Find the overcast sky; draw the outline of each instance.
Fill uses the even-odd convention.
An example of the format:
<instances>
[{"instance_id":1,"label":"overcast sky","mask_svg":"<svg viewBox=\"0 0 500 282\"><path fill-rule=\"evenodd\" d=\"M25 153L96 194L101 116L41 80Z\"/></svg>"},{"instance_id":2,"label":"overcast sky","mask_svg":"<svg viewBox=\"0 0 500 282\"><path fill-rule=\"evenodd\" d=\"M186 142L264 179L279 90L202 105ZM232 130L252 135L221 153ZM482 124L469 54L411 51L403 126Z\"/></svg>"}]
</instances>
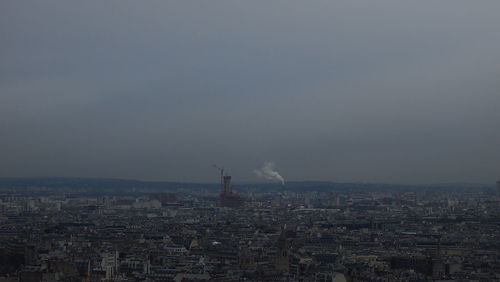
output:
<instances>
[{"instance_id":1,"label":"overcast sky","mask_svg":"<svg viewBox=\"0 0 500 282\"><path fill-rule=\"evenodd\" d=\"M386 1L268 1L189 1L31 1L3 0L0 4L0 176L60 176L103 177L206 182L216 182L218 175L212 164L226 167L237 181L257 181L253 171L267 161L274 161L279 172L288 180L318 180L401 183L471 182L492 183L500 178L500 1Z\"/></svg>"}]
</instances>

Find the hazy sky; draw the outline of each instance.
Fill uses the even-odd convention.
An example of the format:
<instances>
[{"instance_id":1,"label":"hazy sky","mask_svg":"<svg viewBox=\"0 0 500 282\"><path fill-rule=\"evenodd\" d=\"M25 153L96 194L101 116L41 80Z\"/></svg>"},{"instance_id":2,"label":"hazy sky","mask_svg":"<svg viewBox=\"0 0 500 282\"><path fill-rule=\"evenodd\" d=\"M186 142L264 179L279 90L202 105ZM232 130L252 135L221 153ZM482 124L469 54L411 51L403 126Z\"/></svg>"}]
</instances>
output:
<instances>
[{"instance_id":1,"label":"hazy sky","mask_svg":"<svg viewBox=\"0 0 500 282\"><path fill-rule=\"evenodd\" d=\"M218 174L211 164L224 165L237 181L256 181L253 171L267 161L274 161L281 174L288 180L316 180L421 183L457 181L492 183L500 178L500 1L386 1L272 1L217 1L67 1L31 1L3 0L0 4L0 176L67 176L133 178L148 180L217 181Z\"/></svg>"}]
</instances>

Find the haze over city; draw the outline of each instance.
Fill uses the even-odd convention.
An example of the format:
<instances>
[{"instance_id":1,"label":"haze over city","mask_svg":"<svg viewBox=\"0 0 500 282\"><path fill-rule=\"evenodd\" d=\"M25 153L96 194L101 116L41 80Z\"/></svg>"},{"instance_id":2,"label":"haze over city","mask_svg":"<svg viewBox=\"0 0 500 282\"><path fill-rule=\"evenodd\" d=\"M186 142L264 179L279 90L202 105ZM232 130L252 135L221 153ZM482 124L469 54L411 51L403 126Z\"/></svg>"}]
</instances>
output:
<instances>
[{"instance_id":1,"label":"haze over city","mask_svg":"<svg viewBox=\"0 0 500 282\"><path fill-rule=\"evenodd\" d=\"M398 282L403 281L500 282L500 1L425 0L415 1L307 1L301 0L119 1L3 0L0 9L0 282L88 282L92 281L193 282L277 281L284 282Z\"/></svg>"},{"instance_id":2,"label":"haze over city","mask_svg":"<svg viewBox=\"0 0 500 282\"><path fill-rule=\"evenodd\" d=\"M274 161L276 170L288 180L321 180L355 182L422 183L456 182L493 183L500 177L500 52L500 1L416 1L412 3L396 1L353 2L349 1L125 1L1 1L0 10L0 177L48 176L103 177L194 182L217 182L218 176L212 164L223 166L238 181L261 181L254 172L267 161Z\"/></svg>"}]
</instances>

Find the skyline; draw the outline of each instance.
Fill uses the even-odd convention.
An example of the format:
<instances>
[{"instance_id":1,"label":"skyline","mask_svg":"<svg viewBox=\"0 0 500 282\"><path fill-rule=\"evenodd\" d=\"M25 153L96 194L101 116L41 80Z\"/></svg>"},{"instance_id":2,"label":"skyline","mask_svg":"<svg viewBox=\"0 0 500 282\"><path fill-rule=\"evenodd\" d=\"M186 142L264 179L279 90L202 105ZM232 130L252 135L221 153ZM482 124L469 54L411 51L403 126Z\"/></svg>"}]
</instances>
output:
<instances>
[{"instance_id":1,"label":"skyline","mask_svg":"<svg viewBox=\"0 0 500 282\"><path fill-rule=\"evenodd\" d=\"M374 3L277 1L178 3L151 2L143 3L127 0L118 2L6 1L0 4L0 137L0 177L48 176L113 178L192 182L216 182L217 172L211 165L223 165L236 182L259 182L255 172L267 161L275 162L276 170L287 180L421 184L453 182L494 183L500 179L500 78L500 17L500 2L476 3L453 1L406 3L385 0Z\"/></svg>"}]
</instances>

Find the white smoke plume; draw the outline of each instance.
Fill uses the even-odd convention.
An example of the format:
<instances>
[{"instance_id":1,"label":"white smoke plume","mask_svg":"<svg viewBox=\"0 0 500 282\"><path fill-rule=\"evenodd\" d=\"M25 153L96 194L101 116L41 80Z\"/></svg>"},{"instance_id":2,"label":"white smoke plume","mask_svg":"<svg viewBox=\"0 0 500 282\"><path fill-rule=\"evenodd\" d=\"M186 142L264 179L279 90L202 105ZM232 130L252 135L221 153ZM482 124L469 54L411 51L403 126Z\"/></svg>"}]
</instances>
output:
<instances>
[{"instance_id":1,"label":"white smoke plume","mask_svg":"<svg viewBox=\"0 0 500 282\"><path fill-rule=\"evenodd\" d=\"M266 161L262 167L262 168L254 170L254 172L259 178L263 178L268 180L279 181L283 186L285 183L285 179L276 171L274 169L275 164L272 162Z\"/></svg>"}]
</instances>

